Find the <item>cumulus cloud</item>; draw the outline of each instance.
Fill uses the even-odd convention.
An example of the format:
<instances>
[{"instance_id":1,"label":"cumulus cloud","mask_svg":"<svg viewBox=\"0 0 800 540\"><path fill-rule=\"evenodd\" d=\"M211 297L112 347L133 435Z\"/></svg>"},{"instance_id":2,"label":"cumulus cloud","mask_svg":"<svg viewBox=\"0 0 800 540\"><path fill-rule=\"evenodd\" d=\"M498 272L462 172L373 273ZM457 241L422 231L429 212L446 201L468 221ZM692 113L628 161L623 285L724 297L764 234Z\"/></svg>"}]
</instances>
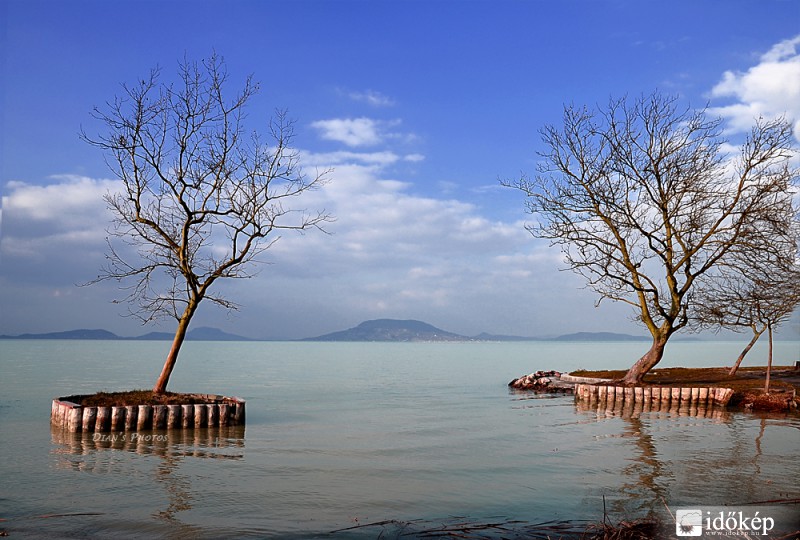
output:
<instances>
[{"instance_id":1,"label":"cumulus cloud","mask_svg":"<svg viewBox=\"0 0 800 540\"><path fill-rule=\"evenodd\" d=\"M96 209L105 207L102 197L97 197L99 191L101 195L114 187L114 182L109 180L97 180L85 177L71 175L51 176L54 183L47 185L34 185L16 181L8 182L7 187L11 195L3 196L3 207L12 211L23 212L36 220L65 219L74 219L89 207Z\"/></svg>"},{"instance_id":2,"label":"cumulus cloud","mask_svg":"<svg viewBox=\"0 0 800 540\"><path fill-rule=\"evenodd\" d=\"M361 117L363 118L351 118L322 120L316 121L311 124L313 128L317 129L321 137L326 140L341 142L350 147L374 146L382 142L383 138L380 132L380 122L369 118Z\"/></svg>"},{"instance_id":3,"label":"cumulus cloud","mask_svg":"<svg viewBox=\"0 0 800 540\"><path fill-rule=\"evenodd\" d=\"M387 177L384 170L374 162L366 164L353 161L349 163L335 163L332 181L305 202L311 207L323 206L338 218L330 228L334 236L323 240L331 252L342 256L343 263L352 257L368 258L381 265L404 259L406 265L421 258L438 257L448 252L466 254L478 250L488 253L508 248L521 239L527 239L525 231L516 225L494 222L482 216L473 205L453 199L445 200L416 195L411 192L412 184ZM310 160L321 164L324 156L309 154ZM307 238L297 239L297 247L301 249Z\"/></svg>"},{"instance_id":4,"label":"cumulus cloud","mask_svg":"<svg viewBox=\"0 0 800 540\"><path fill-rule=\"evenodd\" d=\"M96 277L104 261L106 229L111 219L102 196L116 185L114 181L76 176L59 176L51 178L52 182L45 185L34 185L17 181L6 184L7 193L2 200L2 235L0 239L0 279L12 284L16 291L27 288L32 303L36 298L69 297L76 283L85 283ZM9 289L3 296L18 294ZM41 310L49 309L46 304L36 307Z\"/></svg>"},{"instance_id":5,"label":"cumulus cloud","mask_svg":"<svg viewBox=\"0 0 800 540\"><path fill-rule=\"evenodd\" d=\"M56 176L53 183L46 185L35 185L14 181L7 184L8 194L1 199L4 222L0 242L0 253L7 259L12 254L40 259L51 249L67 249L71 246L89 244L105 237L105 226L109 217L103 198L104 194L114 188L114 181L100 180L77 176Z\"/></svg>"},{"instance_id":6,"label":"cumulus cloud","mask_svg":"<svg viewBox=\"0 0 800 540\"><path fill-rule=\"evenodd\" d=\"M245 297L246 314L238 321L240 333L263 337L267 329L258 329L259 321L275 320L278 309L283 326L271 326L269 337L305 337L375 317L423 318L460 332L498 331L513 332L521 320L535 328L537 298L554 287L538 286L555 274L554 260L532 253L549 248L532 240L520 223L506 223L486 218L476 206L456 199L441 199L415 194L411 183L392 177L391 170L402 158L388 151L362 154L347 151L328 153L303 152L303 161L324 168L335 166L332 182L297 202L307 209L325 208L338 219L328 227L330 235L313 232L302 235L285 234L261 259L260 274L254 279L219 285L235 302ZM118 186L114 181L71 176L54 178L47 186L17 182L9 184L3 202L3 235L0 247L3 262L0 280L28 288L30 298L40 297L45 305L54 294L66 299L71 291L82 299L91 293L103 306L120 294L108 283L103 290L74 289L74 283L84 283L96 276L106 251L105 232L111 218L101 197ZM103 326L109 307L85 310L69 324L92 327ZM287 310L298 310L298 320L291 321ZM103 313L104 320L89 321L93 313ZM203 324L225 325L205 318ZM203 318L216 310L205 308ZM133 329L121 333L135 334Z\"/></svg>"},{"instance_id":7,"label":"cumulus cloud","mask_svg":"<svg viewBox=\"0 0 800 540\"><path fill-rule=\"evenodd\" d=\"M285 236L269 253L271 280L282 279L296 283L319 298L321 304L337 305L343 313L356 314L354 323L373 317L430 318L431 322L459 320L464 326L454 331L524 332L520 326L534 328L546 322L547 314L539 309L556 293L569 286L567 297L581 285L559 273L559 253L531 237L520 222L505 222L487 218L475 205L456 199L445 199L415 194L413 184L391 178L390 168L353 159L349 163L337 162L331 183L304 201L311 208L323 206L338 218L329 228L330 235ZM308 153L305 157L321 165L329 155ZM563 309L571 303L562 299ZM281 290L293 290L288 284Z\"/></svg>"},{"instance_id":8,"label":"cumulus cloud","mask_svg":"<svg viewBox=\"0 0 800 540\"><path fill-rule=\"evenodd\" d=\"M326 227L330 235L312 231L302 235L288 232L258 259L262 262L253 280L224 280L216 290L244 306L233 328L208 306L201 311L195 324L218 326L251 337L296 338L322 334L378 317L422 319L459 333L476 334L481 331L535 335L558 333L571 313L591 309L592 297L577 290L581 283L558 272L558 252L529 236L521 222L507 222L489 218L480 207L457 198L421 195L401 170L426 159L414 149L396 150L392 145L409 141L391 130L400 123L361 118L315 122L321 133L344 144L344 149L327 152L299 151L305 168L332 169L331 182L297 200L294 207L314 211L323 208L337 219ZM112 219L101 196L119 186L114 181L81 177L55 177L48 185L34 185L18 182L8 184L3 201L0 282L16 284L0 291L0 303L14 301L24 286L25 296L41 303L29 313L45 309L54 297L79 299L85 307L68 320L72 327L99 327L109 323L109 301L120 296L113 282L89 289L69 287L93 279L104 262L106 229ZM119 333L134 335L137 331L116 328ZM377 145L373 152L356 149ZM124 314L125 306L113 307Z\"/></svg>"},{"instance_id":9,"label":"cumulus cloud","mask_svg":"<svg viewBox=\"0 0 800 540\"><path fill-rule=\"evenodd\" d=\"M322 139L343 143L350 148L374 147L387 142L400 142L406 144L414 143L417 139L415 134L397 131L395 128L401 124L401 120L380 120L364 117L357 118L338 118L314 121L310 127L315 128ZM406 157L409 161L420 160L421 154L410 154Z\"/></svg>"},{"instance_id":10,"label":"cumulus cloud","mask_svg":"<svg viewBox=\"0 0 800 540\"><path fill-rule=\"evenodd\" d=\"M749 130L755 119L761 116L769 118L784 116L793 123L795 136L800 141L800 35L778 43L760 57L758 64L745 71L726 71L710 93L713 98L731 98L735 102L714 108L711 111L726 118L732 131L741 132Z\"/></svg>"}]
</instances>

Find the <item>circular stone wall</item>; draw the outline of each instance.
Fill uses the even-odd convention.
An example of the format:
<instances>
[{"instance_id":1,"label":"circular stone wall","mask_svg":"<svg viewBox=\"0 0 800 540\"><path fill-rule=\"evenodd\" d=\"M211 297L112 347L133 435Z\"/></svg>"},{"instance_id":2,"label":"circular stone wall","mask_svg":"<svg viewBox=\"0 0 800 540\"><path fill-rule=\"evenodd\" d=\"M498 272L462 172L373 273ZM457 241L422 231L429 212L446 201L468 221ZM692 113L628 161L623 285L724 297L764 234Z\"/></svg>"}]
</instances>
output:
<instances>
[{"instance_id":1,"label":"circular stone wall","mask_svg":"<svg viewBox=\"0 0 800 540\"><path fill-rule=\"evenodd\" d=\"M77 403L83 396L72 396L53 399L51 411L51 424L64 428L71 432L92 432L133 431L149 429L190 429L206 427L245 425L245 402L242 398L203 394L186 395L199 403L166 405L138 405L109 407L83 406Z\"/></svg>"}]
</instances>

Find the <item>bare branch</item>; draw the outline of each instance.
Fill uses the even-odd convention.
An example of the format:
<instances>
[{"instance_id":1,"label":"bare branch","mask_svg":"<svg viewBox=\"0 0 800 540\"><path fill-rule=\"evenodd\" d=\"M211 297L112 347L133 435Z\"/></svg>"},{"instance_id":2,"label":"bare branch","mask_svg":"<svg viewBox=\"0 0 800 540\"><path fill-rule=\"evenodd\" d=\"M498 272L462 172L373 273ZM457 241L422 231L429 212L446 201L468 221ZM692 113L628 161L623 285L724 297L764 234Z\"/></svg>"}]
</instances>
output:
<instances>
[{"instance_id":1,"label":"bare branch","mask_svg":"<svg viewBox=\"0 0 800 540\"><path fill-rule=\"evenodd\" d=\"M678 110L676 99L656 93L633 100L611 100L605 109L594 112L574 106L565 107L562 126L547 126L540 131L545 149L536 177L502 182L525 193L527 210L538 220L526 228L535 236L548 239L563 250L569 268L583 276L600 298L624 302L636 308L636 315L653 335L655 351L632 380L639 378L659 360L664 345L671 334L696 322L700 316L695 302L698 279L734 262L736 253L758 253L785 267L792 256L797 239L786 225L798 222L792 200L798 175L788 164L794 151L791 145L791 126L783 119L757 121L734 164L723 151L727 142L721 135L721 120L707 118L706 111Z\"/></svg>"},{"instance_id":2,"label":"bare branch","mask_svg":"<svg viewBox=\"0 0 800 540\"><path fill-rule=\"evenodd\" d=\"M107 133L95 138L82 134L83 139L104 151L112 171L120 180L120 192L107 194L106 203L115 216L110 236L119 238L136 252L134 256L109 244L108 263L99 279L119 280L127 294L124 300L136 304L131 313L146 322L167 314L180 322L176 338L175 357L186 326L203 298L227 309L236 309L236 304L208 290L217 279L249 277L255 258L273 245L281 231L322 230L333 219L326 211L311 212L295 207L297 198L326 184L331 171L322 171L309 178L303 173L297 151L292 148L294 127L284 111L278 111L268 126L270 141L264 144L255 133L249 134L244 127L246 106L259 87L248 77L240 91L228 99L228 74L223 60L215 54L203 62L181 61L174 85L160 82L160 69L152 70L148 77L131 86L123 86L123 95L92 114L107 127Z\"/></svg>"}]
</instances>

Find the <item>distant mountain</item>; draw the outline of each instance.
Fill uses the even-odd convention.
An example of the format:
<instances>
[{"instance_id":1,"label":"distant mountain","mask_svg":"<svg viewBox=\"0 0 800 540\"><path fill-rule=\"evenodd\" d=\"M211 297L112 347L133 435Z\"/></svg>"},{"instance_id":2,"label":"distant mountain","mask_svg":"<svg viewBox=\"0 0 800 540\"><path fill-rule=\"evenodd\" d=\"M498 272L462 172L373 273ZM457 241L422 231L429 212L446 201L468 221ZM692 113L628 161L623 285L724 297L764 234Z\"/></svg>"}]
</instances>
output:
<instances>
[{"instance_id":1,"label":"distant mountain","mask_svg":"<svg viewBox=\"0 0 800 540\"><path fill-rule=\"evenodd\" d=\"M579 332L577 333L566 334L551 339L554 341L648 341L652 339L645 336L638 336L608 332Z\"/></svg>"},{"instance_id":2,"label":"distant mountain","mask_svg":"<svg viewBox=\"0 0 800 540\"><path fill-rule=\"evenodd\" d=\"M194 341L252 341L250 338L228 333L216 328L208 327L198 327L198 328L191 330L187 333L186 339ZM172 339L175 335L169 335L168 339Z\"/></svg>"},{"instance_id":3,"label":"distant mountain","mask_svg":"<svg viewBox=\"0 0 800 540\"><path fill-rule=\"evenodd\" d=\"M446 342L463 341L473 341L473 338L468 337L445 331L423 322L415 320L381 319L366 321L353 328L303 340L304 341L345 341L368 342L419 342L442 341Z\"/></svg>"},{"instance_id":4,"label":"distant mountain","mask_svg":"<svg viewBox=\"0 0 800 540\"><path fill-rule=\"evenodd\" d=\"M216 328L208 327L198 327L187 332L186 341L252 341L250 338L228 333ZM119 338L122 339L128 339L141 341L146 340L172 340L174 337L174 333L164 332L151 332L141 336L130 338Z\"/></svg>"},{"instance_id":5,"label":"distant mountain","mask_svg":"<svg viewBox=\"0 0 800 540\"><path fill-rule=\"evenodd\" d=\"M122 338L111 332L100 329L80 329L68 331L37 334L25 334L14 336L4 335L0 336L0 339L65 339L88 340L117 340Z\"/></svg>"},{"instance_id":6,"label":"distant mountain","mask_svg":"<svg viewBox=\"0 0 800 540\"><path fill-rule=\"evenodd\" d=\"M648 341L647 337L607 332L581 332L562 335L554 338L540 338L482 333L472 337L465 336L446 331L421 321L413 320L379 319L362 322L357 326L349 329L302 340L307 341L400 342L461 341L616 341Z\"/></svg>"},{"instance_id":7,"label":"distant mountain","mask_svg":"<svg viewBox=\"0 0 800 540\"><path fill-rule=\"evenodd\" d=\"M25 334L14 336L0 335L0 339L35 339L44 340L51 339L74 340L172 340L175 333L159 332L153 332L135 337L121 337L109 331L98 329L92 330L84 329L70 331L36 334ZM250 341L249 338L228 333L215 328L205 327L200 327L187 332L186 341Z\"/></svg>"},{"instance_id":8,"label":"distant mountain","mask_svg":"<svg viewBox=\"0 0 800 540\"><path fill-rule=\"evenodd\" d=\"M364 322L353 328L316 337L306 338L299 341L354 341L407 342L500 341L574 341L582 342L651 341L651 337L609 332L581 332L566 334L555 337L529 337L510 335L482 333L471 337L449 332L418 320L377 319ZM0 335L0 339L27 340L105 340L166 341L174 339L174 332L153 332L133 337L122 337L104 329L79 329L69 331L35 334L29 333L18 335ZM219 329L210 327L200 327L188 331L186 341L255 341L253 339L225 332ZM693 336L675 336L676 341L701 341L701 338ZM780 335L775 339L798 340L798 336L789 331L784 337ZM727 340L735 339L727 336Z\"/></svg>"}]
</instances>

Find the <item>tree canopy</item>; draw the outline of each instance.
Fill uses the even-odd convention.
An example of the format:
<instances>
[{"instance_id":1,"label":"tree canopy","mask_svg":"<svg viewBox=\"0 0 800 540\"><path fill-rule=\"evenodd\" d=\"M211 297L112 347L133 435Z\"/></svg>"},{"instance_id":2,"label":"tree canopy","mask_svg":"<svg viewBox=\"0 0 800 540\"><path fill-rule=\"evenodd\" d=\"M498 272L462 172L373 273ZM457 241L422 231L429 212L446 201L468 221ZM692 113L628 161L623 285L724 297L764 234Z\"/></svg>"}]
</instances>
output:
<instances>
[{"instance_id":1,"label":"tree canopy","mask_svg":"<svg viewBox=\"0 0 800 540\"><path fill-rule=\"evenodd\" d=\"M722 120L709 117L707 110L679 109L677 98L656 93L635 99L612 99L605 108L596 110L566 105L561 126L547 125L541 131L544 148L536 175L502 183L525 193L527 210L535 219L526 227L534 235L562 248L568 267L582 276L599 298L626 303L654 338L650 350L632 366L624 380L633 385L660 361L669 337L696 320L695 294L699 278L719 268L738 248L773 251L778 223L797 220L797 212L791 213L797 173L789 164L793 153L790 124L782 119L758 119L745 141L734 152L722 132Z\"/></svg>"},{"instance_id":2,"label":"tree canopy","mask_svg":"<svg viewBox=\"0 0 800 540\"><path fill-rule=\"evenodd\" d=\"M298 198L326 183L328 170L308 177L301 170L298 151L292 147L293 123L280 110L268 125L269 141L264 143L258 133L245 130L246 106L259 89L249 76L238 93L229 93L227 68L220 57L213 55L203 62L182 61L175 82L161 82L161 69L155 69L131 86L123 85L123 94L93 113L108 131L96 138L83 134L83 139L104 151L110 168L120 181L120 190L104 197L115 217L109 236L121 240L127 248L109 240L108 263L97 280L114 279L123 283L132 314L147 322L167 315L179 321L173 345L153 391L164 392L192 316L203 299L233 310L236 304L210 289L218 279L250 277L258 256L274 244L280 231L318 229L333 218L324 211L309 212L295 204Z\"/></svg>"}]
</instances>

